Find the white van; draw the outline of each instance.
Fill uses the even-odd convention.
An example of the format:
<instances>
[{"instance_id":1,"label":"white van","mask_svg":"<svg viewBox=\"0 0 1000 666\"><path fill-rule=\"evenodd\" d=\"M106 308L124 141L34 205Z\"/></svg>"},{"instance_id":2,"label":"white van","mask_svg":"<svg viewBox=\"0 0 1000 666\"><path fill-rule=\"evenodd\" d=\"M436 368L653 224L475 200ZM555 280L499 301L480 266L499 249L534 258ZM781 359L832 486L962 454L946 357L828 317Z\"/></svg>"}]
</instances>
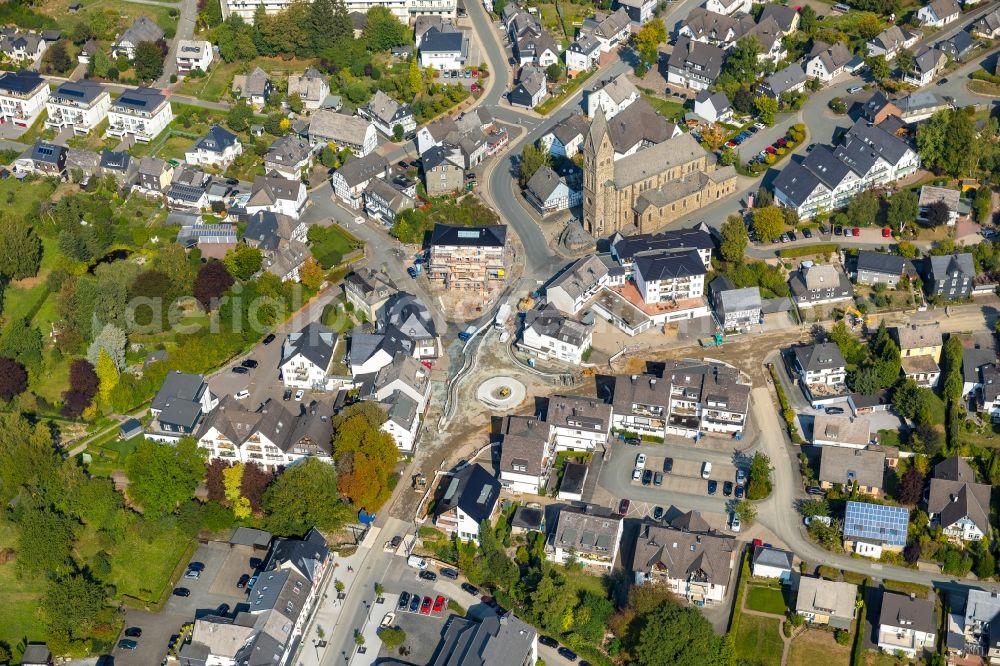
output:
<instances>
[{"instance_id":1,"label":"white van","mask_svg":"<svg viewBox=\"0 0 1000 666\"><path fill-rule=\"evenodd\" d=\"M712 468L712 463L707 461L702 464L702 479L709 479L711 474Z\"/></svg>"},{"instance_id":2,"label":"white van","mask_svg":"<svg viewBox=\"0 0 1000 666\"><path fill-rule=\"evenodd\" d=\"M426 560L418 556L410 555L407 560L407 564L408 566L422 570L426 570L428 568L428 564Z\"/></svg>"},{"instance_id":3,"label":"white van","mask_svg":"<svg viewBox=\"0 0 1000 666\"><path fill-rule=\"evenodd\" d=\"M240 400L248 397L250 394L248 390L244 389L233 395L236 400Z\"/></svg>"}]
</instances>

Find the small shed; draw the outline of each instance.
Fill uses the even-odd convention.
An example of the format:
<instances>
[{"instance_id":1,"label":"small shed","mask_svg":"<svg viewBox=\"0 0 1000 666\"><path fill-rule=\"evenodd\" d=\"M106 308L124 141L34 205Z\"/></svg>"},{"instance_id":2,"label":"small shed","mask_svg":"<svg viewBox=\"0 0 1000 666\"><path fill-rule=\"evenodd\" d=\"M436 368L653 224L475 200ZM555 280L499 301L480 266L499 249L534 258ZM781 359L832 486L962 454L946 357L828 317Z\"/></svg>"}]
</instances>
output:
<instances>
[{"instance_id":1,"label":"small shed","mask_svg":"<svg viewBox=\"0 0 1000 666\"><path fill-rule=\"evenodd\" d=\"M245 546L249 546L255 550L267 550L270 546L272 538L272 534L266 531L252 528L243 527L239 527L234 530L229 541L231 546L241 545Z\"/></svg>"},{"instance_id":2,"label":"small shed","mask_svg":"<svg viewBox=\"0 0 1000 666\"><path fill-rule=\"evenodd\" d=\"M544 517L544 513L542 508L522 506L517 508L511 520L511 528L512 534L517 534L532 531L541 531Z\"/></svg>"},{"instance_id":3,"label":"small shed","mask_svg":"<svg viewBox=\"0 0 1000 666\"><path fill-rule=\"evenodd\" d=\"M125 421L120 425L119 434L120 439L127 440L140 435L143 433L143 428L141 422L133 417Z\"/></svg>"}]
</instances>

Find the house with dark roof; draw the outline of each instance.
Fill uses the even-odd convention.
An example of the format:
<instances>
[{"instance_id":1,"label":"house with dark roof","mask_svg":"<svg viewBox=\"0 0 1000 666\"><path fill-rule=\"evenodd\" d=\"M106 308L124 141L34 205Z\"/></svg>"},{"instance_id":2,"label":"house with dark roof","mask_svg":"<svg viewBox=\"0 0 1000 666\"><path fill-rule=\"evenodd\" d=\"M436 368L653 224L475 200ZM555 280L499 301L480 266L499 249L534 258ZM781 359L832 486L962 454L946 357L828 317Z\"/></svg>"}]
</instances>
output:
<instances>
[{"instance_id":1,"label":"house with dark roof","mask_svg":"<svg viewBox=\"0 0 1000 666\"><path fill-rule=\"evenodd\" d=\"M718 47L692 40L687 37L679 37L667 62L668 82L687 88L695 90L706 90L714 84L720 73L724 57L724 51Z\"/></svg>"},{"instance_id":2,"label":"house with dark roof","mask_svg":"<svg viewBox=\"0 0 1000 666\"><path fill-rule=\"evenodd\" d=\"M976 276L975 266L971 254L967 253L958 254L932 256L927 258L924 263L924 287L929 298L937 297L942 300L951 300L969 298L972 293Z\"/></svg>"},{"instance_id":3,"label":"house with dark roof","mask_svg":"<svg viewBox=\"0 0 1000 666\"><path fill-rule=\"evenodd\" d=\"M792 349L794 368L799 375L801 382L806 385L819 384L830 386L840 385L844 383L846 376L846 363L837 345L828 342L811 345L798 346Z\"/></svg>"},{"instance_id":4,"label":"house with dark roof","mask_svg":"<svg viewBox=\"0 0 1000 666\"><path fill-rule=\"evenodd\" d=\"M765 78L763 82L756 87L760 93L776 99L787 93L795 93L803 91L808 78L799 64L793 63L781 70Z\"/></svg>"},{"instance_id":5,"label":"house with dark roof","mask_svg":"<svg viewBox=\"0 0 1000 666\"><path fill-rule=\"evenodd\" d=\"M575 76L581 72L588 71L597 66L601 53L601 44L592 33L583 32L565 51L566 66L569 76Z\"/></svg>"},{"instance_id":6,"label":"house with dark roof","mask_svg":"<svg viewBox=\"0 0 1000 666\"><path fill-rule=\"evenodd\" d=\"M872 57L883 56L888 61L894 60L899 51L911 48L923 35L918 31L905 30L897 25L892 25L866 43L867 56Z\"/></svg>"},{"instance_id":7,"label":"house with dark roof","mask_svg":"<svg viewBox=\"0 0 1000 666\"><path fill-rule=\"evenodd\" d=\"M947 538L959 542L978 541L990 535L990 513L991 485L977 482L973 470L967 461L957 456L953 456L935 465L931 479L927 502L928 517L931 525L939 525Z\"/></svg>"},{"instance_id":8,"label":"house with dark roof","mask_svg":"<svg viewBox=\"0 0 1000 666\"><path fill-rule=\"evenodd\" d=\"M723 92L719 92L711 93L706 90L702 90L695 99L694 108L694 113L704 119L711 123L720 122L728 122L732 116L732 108L728 99Z\"/></svg>"},{"instance_id":9,"label":"house with dark roof","mask_svg":"<svg viewBox=\"0 0 1000 666\"><path fill-rule=\"evenodd\" d=\"M562 479L560 480L557 498L563 500L581 502L583 501L583 492L589 471L589 465L582 463L576 463L567 461L564 466Z\"/></svg>"},{"instance_id":10,"label":"house with dark roof","mask_svg":"<svg viewBox=\"0 0 1000 666\"><path fill-rule=\"evenodd\" d=\"M704 7L709 11L727 15L741 14L749 14L751 10L751 4L749 0L706 0Z\"/></svg>"},{"instance_id":11,"label":"house with dark roof","mask_svg":"<svg viewBox=\"0 0 1000 666\"><path fill-rule=\"evenodd\" d=\"M375 272L368 268L362 268L349 274L344 278L343 289L348 302L352 303L356 311L363 313L369 322L378 322L379 312L395 290L387 276L379 272Z\"/></svg>"},{"instance_id":12,"label":"house with dark roof","mask_svg":"<svg viewBox=\"0 0 1000 666\"><path fill-rule=\"evenodd\" d=\"M895 103L889 101L884 92L880 90L876 90L868 100L863 103L861 112L863 117L870 122L876 124L880 123L889 115L901 116L901 111Z\"/></svg>"},{"instance_id":13,"label":"house with dark roof","mask_svg":"<svg viewBox=\"0 0 1000 666\"><path fill-rule=\"evenodd\" d=\"M670 527L645 523L640 526L635 538L631 569L635 585L663 585L666 589L691 603L701 606L723 603L737 562L738 546L733 538L709 530L706 523L702 529L689 529L693 511L672 522Z\"/></svg>"},{"instance_id":14,"label":"house with dark roof","mask_svg":"<svg viewBox=\"0 0 1000 666\"><path fill-rule=\"evenodd\" d=\"M305 110L312 111L319 109L330 93L330 88L327 80L314 66L309 66L301 75L297 74L288 75L287 95L298 94Z\"/></svg>"},{"instance_id":15,"label":"house with dark roof","mask_svg":"<svg viewBox=\"0 0 1000 666\"><path fill-rule=\"evenodd\" d=\"M530 63L522 66L518 77L518 81L514 88L508 93L508 100L512 105L530 109L535 107L547 96L548 92L545 73L543 69Z\"/></svg>"},{"instance_id":16,"label":"house with dark roof","mask_svg":"<svg viewBox=\"0 0 1000 666\"><path fill-rule=\"evenodd\" d=\"M117 182L120 188L128 187L135 181L138 171L138 161L132 158L130 154L124 151L112 151L104 148L100 155L99 172L102 177L110 176Z\"/></svg>"},{"instance_id":17,"label":"house with dark roof","mask_svg":"<svg viewBox=\"0 0 1000 666\"><path fill-rule=\"evenodd\" d=\"M32 31L17 31L10 28L5 28L3 33L0 33L0 52L10 60L16 63L22 63L26 61L36 62L41 58L48 46L48 42L40 35Z\"/></svg>"},{"instance_id":18,"label":"house with dark roof","mask_svg":"<svg viewBox=\"0 0 1000 666\"><path fill-rule=\"evenodd\" d=\"M583 511L563 506L558 513L555 526L548 538L545 550L547 559L558 564L566 564L571 557L584 566L611 572L616 561L622 534L624 521L622 516L613 513L605 507L588 505Z\"/></svg>"},{"instance_id":19,"label":"house with dark roof","mask_svg":"<svg viewBox=\"0 0 1000 666\"><path fill-rule=\"evenodd\" d=\"M282 346L279 368L284 386L299 389L325 389L330 383L330 371L339 341L339 336L318 322L311 322L299 331L290 333Z\"/></svg>"},{"instance_id":20,"label":"house with dark roof","mask_svg":"<svg viewBox=\"0 0 1000 666\"><path fill-rule=\"evenodd\" d=\"M969 32L963 30L956 33L946 40L937 43L935 47L952 59L958 62L964 62L980 45L978 41L971 36Z\"/></svg>"},{"instance_id":21,"label":"house with dark roof","mask_svg":"<svg viewBox=\"0 0 1000 666\"><path fill-rule=\"evenodd\" d=\"M137 188L144 195L158 198L163 196L173 180L174 172L174 167L164 160L151 157L143 157L139 164Z\"/></svg>"},{"instance_id":22,"label":"house with dark roof","mask_svg":"<svg viewBox=\"0 0 1000 666\"><path fill-rule=\"evenodd\" d=\"M619 7L615 11L608 13L598 11L592 16L584 19L579 29L579 34L589 34L596 38L600 45L601 53L608 53L619 44L627 40L631 32L631 18L623 7Z\"/></svg>"},{"instance_id":23,"label":"house with dark roof","mask_svg":"<svg viewBox=\"0 0 1000 666\"><path fill-rule=\"evenodd\" d=\"M512 535L523 534L532 531L541 531L544 524L544 511L540 508L525 506L518 506L511 520ZM567 465L572 465L576 463L567 463Z\"/></svg>"},{"instance_id":24,"label":"house with dark roof","mask_svg":"<svg viewBox=\"0 0 1000 666\"><path fill-rule=\"evenodd\" d=\"M807 58L805 71L808 76L813 77L822 82L827 83L844 72L848 65L853 60L853 55L844 44L838 42L832 45L817 41Z\"/></svg>"},{"instance_id":25,"label":"house with dark roof","mask_svg":"<svg viewBox=\"0 0 1000 666\"><path fill-rule=\"evenodd\" d=\"M567 157L572 157L581 151L584 139L589 129L589 123L581 116L577 114L571 114L553 127L539 139L538 143L546 149L552 156Z\"/></svg>"},{"instance_id":26,"label":"house with dark roof","mask_svg":"<svg viewBox=\"0 0 1000 666\"><path fill-rule=\"evenodd\" d=\"M226 170L243 151L242 145L236 135L217 125L213 125L204 136L197 140L185 153L186 164L198 166L212 166L222 170Z\"/></svg>"},{"instance_id":27,"label":"house with dark roof","mask_svg":"<svg viewBox=\"0 0 1000 666\"><path fill-rule=\"evenodd\" d=\"M366 188L373 179L385 179L389 173L389 164L386 158L376 152L372 152L362 157L349 157L331 177L331 184L338 198L355 210L361 209L363 202L363 195Z\"/></svg>"},{"instance_id":28,"label":"house with dark roof","mask_svg":"<svg viewBox=\"0 0 1000 666\"><path fill-rule=\"evenodd\" d=\"M23 152L13 163L14 174L36 174L61 178L66 178L66 166L67 149L63 146L53 144L37 139L34 144Z\"/></svg>"},{"instance_id":29,"label":"house with dark roof","mask_svg":"<svg viewBox=\"0 0 1000 666\"><path fill-rule=\"evenodd\" d=\"M921 655L926 650L931 652L935 651L938 624L934 600L890 591L883 589L881 605L878 621L878 647L883 651L890 654L902 652L912 659Z\"/></svg>"},{"instance_id":30,"label":"house with dark roof","mask_svg":"<svg viewBox=\"0 0 1000 666\"><path fill-rule=\"evenodd\" d=\"M706 270L711 269L711 253L715 246L709 228L702 223L692 227L667 230L652 234L644 234L624 235L620 232L615 232L610 239L610 254L629 273L634 271L636 258L641 255L663 254L696 250Z\"/></svg>"},{"instance_id":31,"label":"house with dark roof","mask_svg":"<svg viewBox=\"0 0 1000 666\"><path fill-rule=\"evenodd\" d=\"M298 180L306 174L311 163L313 154L312 148L307 141L297 136L290 134L276 140L268 149L264 156L264 164L265 172L270 174L274 173L289 180Z\"/></svg>"},{"instance_id":32,"label":"house with dark roof","mask_svg":"<svg viewBox=\"0 0 1000 666\"><path fill-rule=\"evenodd\" d=\"M753 576L764 578L775 578L785 582L790 582L793 574L793 566L794 554L789 551L761 545L755 545L751 557L751 572Z\"/></svg>"},{"instance_id":33,"label":"house with dark roof","mask_svg":"<svg viewBox=\"0 0 1000 666\"><path fill-rule=\"evenodd\" d=\"M464 186L464 163L461 152L456 146L448 144L434 145L421 155L421 167L425 188L429 195L434 196L451 193L461 190Z\"/></svg>"},{"instance_id":34,"label":"house with dark roof","mask_svg":"<svg viewBox=\"0 0 1000 666\"><path fill-rule=\"evenodd\" d=\"M947 64L948 58L947 54L934 47L926 47L914 56L912 67L904 73L904 81L917 87L921 87L930 83L938 73L942 71Z\"/></svg>"},{"instance_id":35,"label":"house with dark roof","mask_svg":"<svg viewBox=\"0 0 1000 666\"><path fill-rule=\"evenodd\" d=\"M235 97L245 99L257 111L261 110L266 104L274 88L272 80L260 67L256 67L248 74L242 74L234 76L231 87L231 91Z\"/></svg>"},{"instance_id":36,"label":"house with dark roof","mask_svg":"<svg viewBox=\"0 0 1000 666\"><path fill-rule=\"evenodd\" d=\"M129 89L112 102L108 115L108 124L107 136L122 139L131 135L138 143L148 143L158 136L173 119L171 102L157 90L149 88Z\"/></svg>"},{"instance_id":37,"label":"house with dark roof","mask_svg":"<svg viewBox=\"0 0 1000 666\"><path fill-rule=\"evenodd\" d=\"M580 322L566 316L550 303L532 309L526 313L518 347L527 352L544 360L553 359L577 365L583 362L583 356L592 345L593 323L592 318L585 322Z\"/></svg>"},{"instance_id":38,"label":"house with dark roof","mask_svg":"<svg viewBox=\"0 0 1000 666\"><path fill-rule=\"evenodd\" d=\"M371 120L376 128L388 137L394 137L396 125L401 126L404 134L416 130L416 122L409 104L402 104L391 98L384 92L379 90L372 97L367 105L359 109L359 115Z\"/></svg>"},{"instance_id":39,"label":"house with dark roof","mask_svg":"<svg viewBox=\"0 0 1000 666\"><path fill-rule=\"evenodd\" d=\"M111 55L113 59L124 57L129 60L134 60L137 47L141 42L157 42L165 38L164 31L151 19L141 15L112 45Z\"/></svg>"},{"instance_id":40,"label":"house with dark roof","mask_svg":"<svg viewBox=\"0 0 1000 666\"><path fill-rule=\"evenodd\" d=\"M773 18L779 27L783 35L790 34L798 29L800 19L798 11L793 7L776 3L766 3L757 21L763 21L769 18Z\"/></svg>"},{"instance_id":41,"label":"house with dark roof","mask_svg":"<svg viewBox=\"0 0 1000 666\"><path fill-rule=\"evenodd\" d=\"M434 525L449 535L478 543L479 527L482 521L490 521L498 501L501 485L495 477L479 464L472 463L449 475L443 477L438 489L439 498L434 507Z\"/></svg>"},{"instance_id":42,"label":"house with dark roof","mask_svg":"<svg viewBox=\"0 0 1000 666\"><path fill-rule=\"evenodd\" d=\"M11 123L18 127L27 128L31 126L39 116L42 110L46 108L46 103L50 96L50 89L48 83L37 72L29 70L14 71L4 72L0 77L0 122Z\"/></svg>"},{"instance_id":43,"label":"house with dark roof","mask_svg":"<svg viewBox=\"0 0 1000 666\"><path fill-rule=\"evenodd\" d=\"M461 30L442 31L436 27L432 27L422 35L418 49L419 51L420 66L424 68L433 67L437 71L452 70L460 70L464 68L469 54L469 40Z\"/></svg>"},{"instance_id":44,"label":"house with dark roof","mask_svg":"<svg viewBox=\"0 0 1000 666\"><path fill-rule=\"evenodd\" d=\"M407 342L410 355L420 359L436 358L439 354L440 346L435 322L426 304L414 295L401 291L390 296L382 307L377 319L379 332L386 335L393 334L404 336Z\"/></svg>"},{"instance_id":45,"label":"house with dark roof","mask_svg":"<svg viewBox=\"0 0 1000 666\"><path fill-rule=\"evenodd\" d=\"M29 643L24 647L24 651L20 662L22 666L52 666L53 662L52 654L45 643Z\"/></svg>"},{"instance_id":46,"label":"house with dark roof","mask_svg":"<svg viewBox=\"0 0 1000 666\"><path fill-rule=\"evenodd\" d=\"M865 285L882 284L895 288L901 278L907 271L907 260L900 256L886 253L863 250L858 253L853 274L856 283Z\"/></svg>"},{"instance_id":47,"label":"house with dark roof","mask_svg":"<svg viewBox=\"0 0 1000 666\"><path fill-rule=\"evenodd\" d=\"M429 279L442 282L446 286L456 288L483 288L490 282L504 279L506 275L506 251L507 227L503 225L469 227L438 223L433 229L430 241L430 256L427 270Z\"/></svg>"},{"instance_id":48,"label":"house with dark roof","mask_svg":"<svg viewBox=\"0 0 1000 666\"><path fill-rule=\"evenodd\" d=\"M885 452L873 449L859 449L837 446L823 446L821 450L821 461L818 479L822 488L829 489L839 485L849 493L854 486L861 494L879 497L883 488L883 473L885 465Z\"/></svg>"},{"instance_id":49,"label":"house with dark roof","mask_svg":"<svg viewBox=\"0 0 1000 666\"><path fill-rule=\"evenodd\" d=\"M178 441L181 437L193 435L203 416L211 411L219 404L219 400L210 390L202 375L170 371L165 377L160 389L149 406L152 419L146 430L146 438L171 443Z\"/></svg>"},{"instance_id":50,"label":"house with dark roof","mask_svg":"<svg viewBox=\"0 0 1000 666\"><path fill-rule=\"evenodd\" d=\"M305 186L301 181L282 178L276 175L255 176L251 189L250 196L245 205L246 213L252 215L261 211L268 211L286 215L297 220L306 205L307 199L307 191Z\"/></svg>"},{"instance_id":51,"label":"house with dark roof","mask_svg":"<svg viewBox=\"0 0 1000 666\"><path fill-rule=\"evenodd\" d=\"M710 11L704 7L698 7L690 11L678 30L678 38L685 37L697 42L708 44L728 50L741 38L747 35L755 26L753 18L746 14L728 15Z\"/></svg>"},{"instance_id":52,"label":"house with dark roof","mask_svg":"<svg viewBox=\"0 0 1000 666\"><path fill-rule=\"evenodd\" d=\"M585 94L585 111L588 118L594 118L599 110L603 111L605 116L609 120L641 98L639 91L625 73L618 76L601 81L594 89Z\"/></svg>"},{"instance_id":53,"label":"house with dark roof","mask_svg":"<svg viewBox=\"0 0 1000 666\"><path fill-rule=\"evenodd\" d=\"M974 22L970 28L971 33L987 39L994 39L1000 35L1000 9L996 9Z\"/></svg>"},{"instance_id":54,"label":"house with dark roof","mask_svg":"<svg viewBox=\"0 0 1000 666\"><path fill-rule=\"evenodd\" d=\"M851 583L831 581L816 577L804 576L799 579L799 586L794 611L801 615L811 624L849 630L856 614L857 586Z\"/></svg>"},{"instance_id":55,"label":"house with dark roof","mask_svg":"<svg viewBox=\"0 0 1000 666\"><path fill-rule=\"evenodd\" d=\"M309 143L318 150L327 144L334 143L341 147L350 148L355 156L362 157L373 151L377 146L377 131L372 123L364 118L353 116L327 109L320 109L311 115L308 130Z\"/></svg>"},{"instance_id":56,"label":"house with dark roof","mask_svg":"<svg viewBox=\"0 0 1000 666\"><path fill-rule=\"evenodd\" d=\"M452 616L443 630L442 638L428 666L529 666L538 662L537 631L508 611L501 615L488 613L479 621L464 617Z\"/></svg>"},{"instance_id":57,"label":"house with dark roof","mask_svg":"<svg viewBox=\"0 0 1000 666\"><path fill-rule=\"evenodd\" d=\"M540 213L544 215L568 209L580 205L582 198L582 183L579 177L571 179L557 173L551 168L547 166L541 166L528 182L524 192L525 198L533 204Z\"/></svg>"}]
</instances>

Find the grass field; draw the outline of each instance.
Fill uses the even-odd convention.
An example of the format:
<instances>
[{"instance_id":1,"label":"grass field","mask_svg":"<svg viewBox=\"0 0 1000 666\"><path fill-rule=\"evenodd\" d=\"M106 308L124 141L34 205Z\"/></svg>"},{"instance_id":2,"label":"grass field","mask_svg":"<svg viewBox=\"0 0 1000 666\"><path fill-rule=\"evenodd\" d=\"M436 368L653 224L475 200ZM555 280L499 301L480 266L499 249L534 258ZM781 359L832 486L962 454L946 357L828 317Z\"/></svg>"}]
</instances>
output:
<instances>
[{"instance_id":1,"label":"grass field","mask_svg":"<svg viewBox=\"0 0 1000 666\"><path fill-rule=\"evenodd\" d=\"M790 647L788 662L789 666L815 666L820 663L826 666L850 666L850 647L837 644L833 637L833 633L817 629L807 629L794 638Z\"/></svg>"},{"instance_id":2,"label":"grass field","mask_svg":"<svg viewBox=\"0 0 1000 666\"><path fill-rule=\"evenodd\" d=\"M210 67L207 76L195 79L186 77L176 90L176 94L191 96L210 101L219 101L226 97L230 91L233 78L236 74L250 72L249 64L243 61L230 63L215 61ZM254 60L254 64L273 76L283 77L290 73L303 72L309 66L310 62L305 60L283 60L279 58L260 57Z\"/></svg>"},{"instance_id":3,"label":"grass field","mask_svg":"<svg viewBox=\"0 0 1000 666\"><path fill-rule=\"evenodd\" d=\"M746 659L751 659L764 664L780 664L783 651L783 644L780 634L780 620L755 616L745 613L741 615L735 641L737 656Z\"/></svg>"},{"instance_id":4,"label":"grass field","mask_svg":"<svg viewBox=\"0 0 1000 666\"><path fill-rule=\"evenodd\" d=\"M43 582L41 579L21 578L17 569L16 560L0 566L0 585L4 591L3 620L0 624L0 640L13 647L27 637L29 641L41 641L46 639L37 616ZM14 527L5 521L0 521L0 548L16 548L16 533Z\"/></svg>"},{"instance_id":5,"label":"grass field","mask_svg":"<svg viewBox=\"0 0 1000 666\"><path fill-rule=\"evenodd\" d=\"M659 114L668 119L678 121L683 119L685 113L683 103L672 99L665 99L651 95L643 95L646 100Z\"/></svg>"},{"instance_id":6,"label":"grass field","mask_svg":"<svg viewBox=\"0 0 1000 666\"><path fill-rule=\"evenodd\" d=\"M339 227L334 225L325 228L313 227L310 235L311 247L313 255L322 268L328 269L340 263L343 257L355 249L361 246L361 242Z\"/></svg>"},{"instance_id":7,"label":"grass field","mask_svg":"<svg viewBox=\"0 0 1000 666\"><path fill-rule=\"evenodd\" d=\"M34 4L35 9L53 17L66 29L79 22L90 19L93 14L104 13L106 22L113 26L117 25L117 31L121 31L130 26L139 16L145 16L153 20L165 31L176 28L177 20L169 15L172 8L134 3L124 0L81 0L82 8L75 14L69 12L68 7L75 0L43 0ZM112 28L111 33L117 32Z\"/></svg>"},{"instance_id":8,"label":"grass field","mask_svg":"<svg viewBox=\"0 0 1000 666\"><path fill-rule=\"evenodd\" d=\"M780 615L786 614L788 609L782 589L758 586L749 586L746 600L746 607L752 610Z\"/></svg>"}]
</instances>

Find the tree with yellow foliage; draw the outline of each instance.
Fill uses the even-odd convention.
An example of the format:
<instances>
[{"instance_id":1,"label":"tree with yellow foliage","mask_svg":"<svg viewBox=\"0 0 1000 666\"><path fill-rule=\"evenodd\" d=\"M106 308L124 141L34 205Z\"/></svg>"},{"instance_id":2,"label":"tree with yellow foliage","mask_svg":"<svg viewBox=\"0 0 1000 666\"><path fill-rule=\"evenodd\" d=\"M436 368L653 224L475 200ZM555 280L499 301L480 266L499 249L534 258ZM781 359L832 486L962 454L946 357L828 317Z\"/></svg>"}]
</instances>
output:
<instances>
[{"instance_id":1,"label":"tree with yellow foliage","mask_svg":"<svg viewBox=\"0 0 1000 666\"><path fill-rule=\"evenodd\" d=\"M313 256L309 255L299 270L300 282L309 289L318 290L323 281L324 277L324 271Z\"/></svg>"},{"instance_id":2,"label":"tree with yellow foliage","mask_svg":"<svg viewBox=\"0 0 1000 666\"><path fill-rule=\"evenodd\" d=\"M223 470L223 483L226 498L229 502L234 515L238 519L243 519L251 516L251 511L250 500L241 495L241 487L244 467L240 462L230 467Z\"/></svg>"},{"instance_id":3,"label":"tree with yellow foliage","mask_svg":"<svg viewBox=\"0 0 1000 666\"><path fill-rule=\"evenodd\" d=\"M113 360L105 349L100 349L97 360L95 370L99 380L99 391L100 401L106 405L109 401L111 393L118 384L120 376L118 369Z\"/></svg>"}]
</instances>

